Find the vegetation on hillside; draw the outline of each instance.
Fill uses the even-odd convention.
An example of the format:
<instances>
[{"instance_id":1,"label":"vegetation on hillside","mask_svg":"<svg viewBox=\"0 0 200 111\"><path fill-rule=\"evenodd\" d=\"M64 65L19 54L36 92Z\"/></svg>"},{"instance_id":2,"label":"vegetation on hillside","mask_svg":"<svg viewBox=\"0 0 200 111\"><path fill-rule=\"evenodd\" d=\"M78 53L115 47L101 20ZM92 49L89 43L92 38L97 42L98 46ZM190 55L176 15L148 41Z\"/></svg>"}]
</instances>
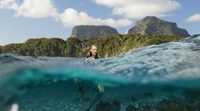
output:
<instances>
[{"instance_id":1,"label":"vegetation on hillside","mask_svg":"<svg viewBox=\"0 0 200 111\"><path fill-rule=\"evenodd\" d=\"M0 46L0 53L2 53L2 46Z\"/></svg>"},{"instance_id":2,"label":"vegetation on hillside","mask_svg":"<svg viewBox=\"0 0 200 111\"><path fill-rule=\"evenodd\" d=\"M0 47L0 53L12 53L30 56L57 56L78 57L82 57L86 56L87 52L88 52L89 48L92 44L96 44L98 48L98 52L99 56L104 57L108 57L117 55L128 51L135 48L142 47L155 44L159 44L171 41L175 41L184 38L184 36L180 36L176 35L177 36L157 35L150 35L130 34L124 35L114 34L116 35L112 35L96 38L94 38L87 40L80 41L80 40L74 37L70 37L65 41L61 39L57 38L55 38L47 39L49 38L31 39L27 40L25 43L19 44L11 44L4 46Z\"/></svg>"},{"instance_id":3,"label":"vegetation on hillside","mask_svg":"<svg viewBox=\"0 0 200 111\"><path fill-rule=\"evenodd\" d=\"M1 50L1 53L18 53L20 49L21 45L22 44L7 44L9 45L2 46L0 50Z\"/></svg>"}]
</instances>

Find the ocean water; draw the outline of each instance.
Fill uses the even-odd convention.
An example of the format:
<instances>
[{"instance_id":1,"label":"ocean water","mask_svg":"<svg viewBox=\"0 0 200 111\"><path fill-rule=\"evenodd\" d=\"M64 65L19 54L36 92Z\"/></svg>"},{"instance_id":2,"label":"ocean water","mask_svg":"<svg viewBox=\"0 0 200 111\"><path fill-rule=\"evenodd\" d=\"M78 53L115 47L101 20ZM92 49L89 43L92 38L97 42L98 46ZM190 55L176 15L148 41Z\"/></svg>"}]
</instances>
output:
<instances>
[{"instance_id":1,"label":"ocean water","mask_svg":"<svg viewBox=\"0 0 200 111\"><path fill-rule=\"evenodd\" d=\"M199 111L200 107L200 36L196 37L192 36L181 40L170 42L158 45L154 45L132 50L128 52L114 57L106 58L101 58L93 61L91 60L86 61L86 58L54 57L34 57L9 54L0 54L0 111ZM99 89L103 89L104 91L100 93Z\"/></svg>"}]
</instances>

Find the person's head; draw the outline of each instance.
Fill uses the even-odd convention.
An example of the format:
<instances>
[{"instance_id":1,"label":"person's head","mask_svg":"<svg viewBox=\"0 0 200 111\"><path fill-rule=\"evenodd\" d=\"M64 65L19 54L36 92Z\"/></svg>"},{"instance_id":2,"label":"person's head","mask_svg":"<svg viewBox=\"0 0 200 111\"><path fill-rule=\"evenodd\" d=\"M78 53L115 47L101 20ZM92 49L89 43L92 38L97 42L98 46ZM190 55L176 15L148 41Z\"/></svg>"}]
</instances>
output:
<instances>
[{"instance_id":1,"label":"person's head","mask_svg":"<svg viewBox=\"0 0 200 111\"><path fill-rule=\"evenodd\" d=\"M95 59L98 58L97 51L97 46L93 44L93 46L92 44L89 51L90 53L89 57L94 57Z\"/></svg>"}]
</instances>

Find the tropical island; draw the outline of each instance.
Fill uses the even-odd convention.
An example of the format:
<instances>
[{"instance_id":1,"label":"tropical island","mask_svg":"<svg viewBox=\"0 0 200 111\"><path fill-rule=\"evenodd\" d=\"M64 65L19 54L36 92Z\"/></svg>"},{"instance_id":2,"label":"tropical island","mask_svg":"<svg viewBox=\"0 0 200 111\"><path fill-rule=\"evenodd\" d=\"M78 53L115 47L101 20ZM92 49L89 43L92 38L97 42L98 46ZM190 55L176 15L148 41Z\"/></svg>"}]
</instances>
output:
<instances>
[{"instance_id":1,"label":"tropical island","mask_svg":"<svg viewBox=\"0 0 200 111\"><path fill-rule=\"evenodd\" d=\"M59 38L50 38L28 39L25 43L13 44L9 44L4 46L0 46L0 53L11 53L23 55L28 56L50 56L73 57L84 57L88 51L90 45L95 44L97 45L99 54L102 57L108 57L115 56L119 54L124 53L130 50L137 48L155 44L159 44L179 40L190 35L185 29L178 28L176 23L165 21L153 16L148 16L141 20L137 22L135 26L128 30L128 34L119 34L116 29L109 26L92 26L87 25L75 26L72 30L71 36L66 41Z\"/></svg>"}]
</instances>

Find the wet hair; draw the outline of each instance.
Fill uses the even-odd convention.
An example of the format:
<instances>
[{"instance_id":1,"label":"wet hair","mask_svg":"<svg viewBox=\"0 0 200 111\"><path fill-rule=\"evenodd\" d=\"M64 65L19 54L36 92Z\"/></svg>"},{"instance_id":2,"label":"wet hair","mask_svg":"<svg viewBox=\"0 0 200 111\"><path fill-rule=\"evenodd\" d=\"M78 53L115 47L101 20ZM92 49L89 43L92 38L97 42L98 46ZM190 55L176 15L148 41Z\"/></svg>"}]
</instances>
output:
<instances>
[{"instance_id":1,"label":"wet hair","mask_svg":"<svg viewBox=\"0 0 200 111\"><path fill-rule=\"evenodd\" d=\"M90 52L89 51L89 56L87 56L87 58L92 57L92 53ZM93 58L98 59L98 54L95 54L97 55Z\"/></svg>"},{"instance_id":2,"label":"wet hair","mask_svg":"<svg viewBox=\"0 0 200 111\"><path fill-rule=\"evenodd\" d=\"M90 46L89 53L87 56L87 58L92 57L92 54L90 50L92 47L93 46L97 46L94 44ZM98 52L94 58L97 59L98 59Z\"/></svg>"}]
</instances>

